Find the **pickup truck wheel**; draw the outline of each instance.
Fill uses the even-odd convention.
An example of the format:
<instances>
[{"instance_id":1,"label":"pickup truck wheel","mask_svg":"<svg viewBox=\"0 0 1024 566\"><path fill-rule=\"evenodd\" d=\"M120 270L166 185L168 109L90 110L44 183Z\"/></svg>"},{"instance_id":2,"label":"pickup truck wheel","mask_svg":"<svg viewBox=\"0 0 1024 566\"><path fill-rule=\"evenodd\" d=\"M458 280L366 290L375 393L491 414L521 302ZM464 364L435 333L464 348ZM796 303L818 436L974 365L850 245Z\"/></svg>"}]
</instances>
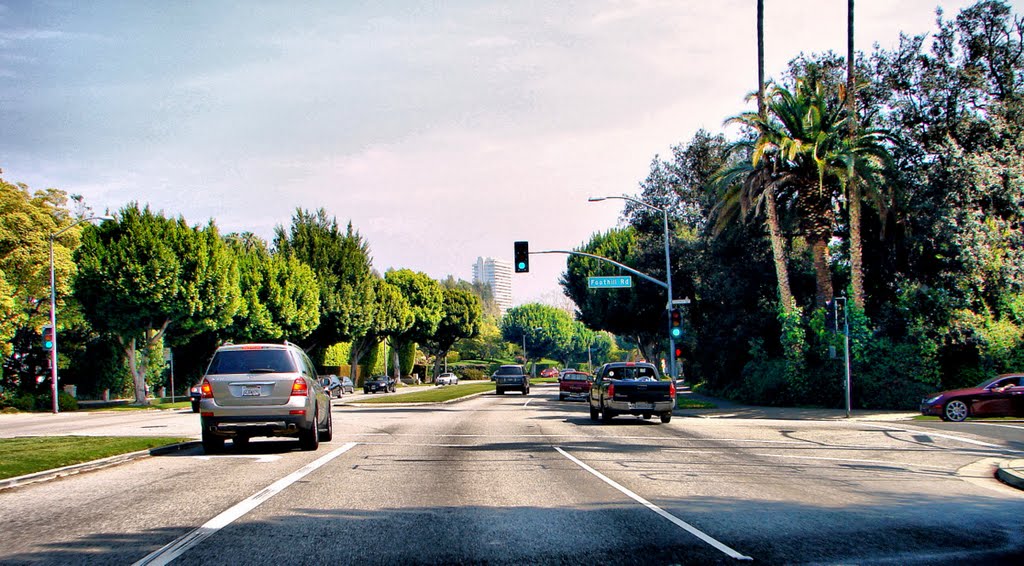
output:
<instances>
[{"instance_id":1,"label":"pickup truck wheel","mask_svg":"<svg viewBox=\"0 0 1024 566\"><path fill-rule=\"evenodd\" d=\"M561 401L565 401L566 398L565 395L560 393L559 396L559 400Z\"/></svg>"},{"instance_id":2,"label":"pickup truck wheel","mask_svg":"<svg viewBox=\"0 0 1024 566\"><path fill-rule=\"evenodd\" d=\"M653 415L650 413L644 413L641 417L645 420L649 420L651 419Z\"/></svg>"},{"instance_id":3,"label":"pickup truck wheel","mask_svg":"<svg viewBox=\"0 0 1024 566\"><path fill-rule=\"evenodd\" d=\"M660 415L661 422L664 423L668 423L670 422L672 417L672 413L671 412L667 412Z\"/></svg>"},{"instance_id":4,"label":"pickup truck wheel","mask_svg":"<svg viewBox=\"0 0 1024 566\"><path fill-rule=\"evenodd\" d=\"M591 405L590 410L590 419L595 421L599 419L599 411L593 407Z\"/></svg>"},{"instance_id":5,"label":"pickup truck wheel","mask_svg":"<svg viewBox=\"0 0 1024 566\"><path fill-rule=\"evenodd\" d=\"M610 422L613 418L615 416L613 412L608 408L604 408L601 414L602 420L605 422Z\"/></svg>"},{"instance_id":6,"label":"pickup truck wheel","mask_svg":"<svg viewBox=\"0 0 1024 566\"><path fill-rule=\"evenodd\" d=\"M503 395L505 390L498 388L497 387L495 391L497 395Z\"/></svg>"}]
</instances>

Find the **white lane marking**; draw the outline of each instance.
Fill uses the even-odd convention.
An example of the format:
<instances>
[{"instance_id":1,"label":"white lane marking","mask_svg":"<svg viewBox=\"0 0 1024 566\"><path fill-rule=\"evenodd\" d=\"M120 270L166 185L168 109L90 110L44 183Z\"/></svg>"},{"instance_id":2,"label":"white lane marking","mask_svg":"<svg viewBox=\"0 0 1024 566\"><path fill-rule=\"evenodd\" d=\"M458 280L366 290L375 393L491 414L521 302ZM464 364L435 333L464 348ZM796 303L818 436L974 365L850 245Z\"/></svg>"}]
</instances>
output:
<instances>
[{"instance_id":1,"label":"white lane marking","mask_svg":"<svg viewBox=\"0 0 1024 566\"><path fill-rule=\"evenodd\" d=\"M908 469L912 468L919 469L929 469L939 471L949 471L948 468L934 466L920 465L908 465L880 460L825 457L801 456L761 453L763 454L752 454L756 456L793 459L831 461L869 464L901 469Z\"/></svg>"},{"instance_id":2,"label":"white lane marking","mask_svg":"<svg viewBox=\"0 0 1024 566\"><path fill-rule=\"evenodd\" d=\"M295 471L218 515L203 525L136 562L133 566L152 565L166 565L191 548L251 511L264 502L300 479L359 444L350 442Z\"/></svg>"},{"instance_id":3,"label":"white lane marking","mask_svg":"<svg viewBox=\"0 0 1024 566\"><path fill-rule=\"evenodd\" d=\"M280 459L282 457L278 455L212 455L214 456L206 455L198 455L193 458L204 460L231 458L238 458L253 459L258 463L269 463Z\"/></svg>"},{"instance_id":4,"label":"white lane marking","mask_svg":"<svg viewBox=\"0 0 1024 566\"><path fill-rule=\"evenodd\" d=\"M741 560L754 560L750 557L742 554L706 534L684 521L667 512L607 477L588 465L556 446L555 448L559 453L585 470L619 491L708 544L734 559Z\"/></svg>"},{"instance_id":5,"label":"white lane marking","mask_svg":"<svg viewBox=\"0 0 1024 566\"><path fill-rule=\"evenodd\" d=\"M525 402L523 406L524 408L530 404L530 401L531 403L533 399L531 399Z\"/></svg>"},{"instance_id":6,"label":"white lane marking","mask_svg":"<svg viewBox=\"0 0 1024 566\"><path fill-rule=\"evenodd\" d=\"M1024 430L1024 426L1016 426L1007 424L987 423L975 422L970 423L977 426L983 426L998 427L1015 429L1020 430Z\"/></svg>"}]
</instances>

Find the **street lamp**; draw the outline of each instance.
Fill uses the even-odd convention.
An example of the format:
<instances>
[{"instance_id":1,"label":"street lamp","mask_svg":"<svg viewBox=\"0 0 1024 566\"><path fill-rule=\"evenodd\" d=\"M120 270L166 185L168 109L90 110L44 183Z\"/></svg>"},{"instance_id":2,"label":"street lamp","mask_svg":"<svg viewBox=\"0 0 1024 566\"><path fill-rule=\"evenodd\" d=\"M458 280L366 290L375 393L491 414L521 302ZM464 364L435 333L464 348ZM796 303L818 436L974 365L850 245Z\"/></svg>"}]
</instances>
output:
<instances>
[{"instance_id":1,"label":"street lamp","mask_svg":"<svg viewBox=\"0 0 1024 566\"><path fill-rule=\"evenodd\" d=\"M661 212L663 216L664 226L664 247L666 266L666 278L668 299L666 310L673 309L673 302L669 240L668 212L667 208L661 208L631 197L623 196L607 196L605 197L589 197L588 202L598 202L610 199L617 199L631 202L655 211ZM669 342L668 369L670 377L676 378L675 365L675 340L671 333L671 320L669 320Z\"/></svg>"},{"instance_id":2,"label":"street lamp","mask_svg":"<svg viewBox=\"0 0 1024 566\"><path fill-rule=\"evenodd\" d=\"M49 235L50 306L50 323L52 330L51 368L52 411L55 415L59 412L58 395L57 343L55 281L54 258L54 246L55 238L74 227L84 222L96 220L105 221L114 219L109 216L99 216L83 218L60 230Z\"/></svg>"}]
</instances>

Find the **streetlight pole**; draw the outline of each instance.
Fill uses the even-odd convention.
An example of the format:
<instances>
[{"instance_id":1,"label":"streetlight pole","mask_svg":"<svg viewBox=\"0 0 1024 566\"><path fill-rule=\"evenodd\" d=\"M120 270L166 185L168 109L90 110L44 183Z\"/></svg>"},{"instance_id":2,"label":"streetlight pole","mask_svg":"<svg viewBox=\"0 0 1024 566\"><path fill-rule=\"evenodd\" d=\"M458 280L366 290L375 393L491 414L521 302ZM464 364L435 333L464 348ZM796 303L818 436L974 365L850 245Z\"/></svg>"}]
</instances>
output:
<instances>
[{"instance_id":1,"label":"streetlight pole","mask_svg":"<svg viewBox=\"0 0 1024 566\"><path fill-rule=\"evenodd\" d=\"M106 221L114 218L107 216L83 218L60 230L49 235L49 264L50 286L50 323L52 330L51 371L52 412L56 415L59 411L58 394L57 336L56 313L55 277L54 258L54 244L57 237L81 223L96 220Z\"/></svg>"},{"instance_id":2,"label":"streetlight pole","mask_svg":"<svg viewBox=\"0 0 1024 566\"><path fill-rule=\"evenodd\" d=\"M608 196L604 197L589 197L588 202L597 202L609 199L616 199L628 201L662 213L663 217L664 235L664 248L666 267L666 277L668 301L666 307L666 311L670 311L673 306L673 300L671 270L669 230L668 221L668 209L655 206L634 198L625 196ZM670 377L676 378L675 365L675 341L671 331L671 319L668 322L669 349L668 356L668 369Z\"/></svg>"}]
</instances>

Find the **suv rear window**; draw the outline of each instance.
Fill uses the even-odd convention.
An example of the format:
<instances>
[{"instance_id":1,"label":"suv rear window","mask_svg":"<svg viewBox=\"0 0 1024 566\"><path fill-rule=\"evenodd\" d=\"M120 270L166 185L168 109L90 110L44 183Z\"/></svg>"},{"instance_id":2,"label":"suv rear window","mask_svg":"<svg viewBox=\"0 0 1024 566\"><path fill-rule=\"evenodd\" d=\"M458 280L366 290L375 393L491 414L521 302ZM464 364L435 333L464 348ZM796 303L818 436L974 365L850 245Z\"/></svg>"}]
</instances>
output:
<instances>
[{"instance_id":1,"label":"suv rear window","mask_svg":"<svg viewBox=\"0 0 1024 566\"><path fill-rule=\"evenodd\" d=\"M234 374L257 373L290 373L298 371L292 357L286 349L263 349L261 350L223 350L216 353L208 369L206 374Z\"/></svg>"},{"instance_id":2,"label":"suv rear window","mask_svg":"<svg viewBox=\"0 0 1024 566\"><path fill-rule=\"evenodd\" d=\"M523 375L523 369L519 366L502 366L497 370L496 375Z\"/></svg>"}]
</instances>

